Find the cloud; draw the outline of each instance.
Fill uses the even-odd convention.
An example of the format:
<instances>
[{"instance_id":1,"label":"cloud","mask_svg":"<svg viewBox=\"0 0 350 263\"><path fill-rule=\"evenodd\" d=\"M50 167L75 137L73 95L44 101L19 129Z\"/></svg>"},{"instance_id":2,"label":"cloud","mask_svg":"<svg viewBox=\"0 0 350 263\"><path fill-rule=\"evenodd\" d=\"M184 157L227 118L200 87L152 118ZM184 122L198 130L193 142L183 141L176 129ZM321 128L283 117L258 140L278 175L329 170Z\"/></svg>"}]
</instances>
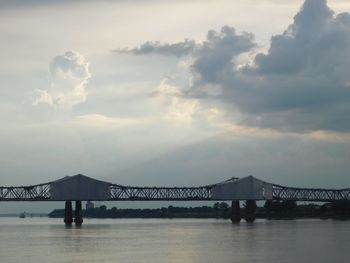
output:
<instances>
[{"instance_id":1,"label":"cloud","mask_svg":"<svg viewBox=\"0 0 350 263\"><path fill-rule=\"evenodd\" d=\"M154 91L152 91L150 95L153 101L153 102L157 103L159 107L163 109L161 114L163 119L171 122L183 124L191 124L198 113L199 115L200 107L200 103L198 99L188 98L183 96L182 92L176 86L169 84L169 79L164 79Z\"/></svg>"},{"instance_id":2,"label":"cloud","mask_svg":"<svg viewBox=\"0 0 350 263\"><path fill-rule=\"evenodd\" d=\"M210 30L207 35L207 40L203 42L200 49L196 53L194 62L191 66L197 82L205 83L215 84L223 78L225 74L228 74L232 72L234 65L232 60L240 54L247 52L256 47L253 34L244 32L241 34L237 34L234 28L226 26L222 27L220 32Z\"/></svg>"},{"instance_id":3,"label":"cloud","mask_svg":"<svg viewBox=\"0 0 350 263\"><path fill-rule=\"evenodd\" d=\"M206 40L202 43L197 43L195 48L191 50L190 66L191 80L188 90L183 93L191 98L196 98L219 101L234 116L240 115L239 119L232 120L241 125L290 132L306 133L315 131L350 132L350 13L335 14L327 5L326 0L306 0L300 10L295 16L292 24L287 27L285 31L272 37L269 49L265 52L259 51L259 46L255 43L253 34L244 32L238 35L232 27L225 26L219 31L209 31ZM155 48L151 52L170 55L172 52L161 52ZM166 44L170 50L171 44Z\"/></svg>"},{"instance_id":4,"label":"cloud","mask_svg":"<svg viewBox=\"0 0 350 263\"><path fill-rule=\"evenodd\" d=\"M329 39L335 37L327 34L332 33L338 34L342 32L335 32L336 29L330 23L334 23L333 18L333 12L328 7L325 0L307 0L302 7L301 11L294 17L294 23L289 26L283 34L272 37L271 42L271 47L268 54L257 54L256 61L260 72L265 73L295 73L308 66L307 63L315 61L316 57L311 57L317 52L322 51L318 48L323 48L328 53L329 48L334 42L334 39Z\"/></svg>"},{"instance_id":5,"label":"cloud","mask_svg":"<svg viewBox=\"0 0 350 263\"><path fill-rule=\"evenodd\" d=\"M114 50L115 52L124 53L129 53L137 55L151 54L155 54L168 55L179 57L185 56L190 54L197 48L197 44L194 40L190 40L186 39L182 42L175 43L171 44L158 42L147 42L143 43L140 47L131 49L118 49Z\"/></svg>"},{"instance_id":6,"label":"cloud","mask_svg":"<svg viewBox=\"0 0 350 263\"><path fill-rule=\"evenodd\" d=\"M350 15L345 13L334 16L324 0L307 0L298 14L294 17L294 21L283 34L272 37L271 46L267 54L258 54L255 59L255 64L253 68L247 67L237 74L232 74L229 83L222 83L226 90L226 95L247 114L246 124L285 130L300 131L329 130L345 132L350 132L350 79L348 71L350 58ZM241 80L241 85L230 87L229 85L238 81Z\"/></svg>"},{"instance_id":7,"label":"cloud","mask_svg":"<svg viewBox=\"0 0 350 263\"><path fill-rule=\"evenodd\" d=\"M49 70L51 85L49 88L41 90L37 90L37 97L33 104L36 106L40 104L45 104L57 108L62 108L71 107L85 101L87 96L86 85L91 76L89 69L89 64L83 56L77 52L68 51L63 55L54 57L49 66Z\"/></svg>"},{"instance_id":8,"label":"cloud","mask_svg":"<svg viewBox=\"0 0 350 263\"><path fill-rule=\"evenodd\" d=\"M127 127L127 126L143 124L147 122L146 119L127 118L123 118L111 117L100 114L87 114L83 115L76 116L77 123L96 127Z\"/></svg>"},{"instance_id":9,"label":"cloud","mask_svg":"<svg viewBox=\"0 0 350 263\"><path fill-rule=\"evenodd\" d=\"M154 42L145 42L140 47L131 49L118 49L113 51L123 53L128 53L136 55L156 54L180 57L190 55L200 57L202 61L198 61L198 64L194 65L196 67L204 73L210 73L212 70L217 71L223 66L229 62L229 60L235 55L247 51L256 45L253 42L254 35L243 31L241 35L237 34L234 28L227 26L223 26L220 32L214 30L210 30L207 35L206 39L203 43L198 43L194 40L186 39L182 42L175 43L171 44L167 43L162 43L158 41ZM207 60L212 62L209 68L204 67ZM227 53L231 53L231 57L226 57ZM217 56L221 53L221 57Z\"/></svg>"}]
</instances>

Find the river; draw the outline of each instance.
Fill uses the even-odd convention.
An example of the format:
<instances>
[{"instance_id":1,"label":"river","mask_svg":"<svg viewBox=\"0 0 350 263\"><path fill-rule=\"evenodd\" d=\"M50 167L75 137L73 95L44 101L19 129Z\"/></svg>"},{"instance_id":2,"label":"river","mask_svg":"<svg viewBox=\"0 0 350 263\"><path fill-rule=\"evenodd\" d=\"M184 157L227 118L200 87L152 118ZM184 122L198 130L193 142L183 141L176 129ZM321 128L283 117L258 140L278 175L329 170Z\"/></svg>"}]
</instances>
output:
<instances>
[{"instance_id":1,"label":"river","mask_svg":"<svg viewBox=\"0 0 350 263\"><path fill-rule=\"evenodd\" d=\"M61 220L44 218L0 218L0 263L15 263L88 262L150 262L177 262L182 263L191 262L239 262L280 263L315 262L319 263L342 262L349 262L350 256L350 221L318 220L258 220L251 225L243 221L239 224L235 225L226 220L202 219L85 219L83 226L79 228L66 228Z\"/></svg>"}]
</instances>

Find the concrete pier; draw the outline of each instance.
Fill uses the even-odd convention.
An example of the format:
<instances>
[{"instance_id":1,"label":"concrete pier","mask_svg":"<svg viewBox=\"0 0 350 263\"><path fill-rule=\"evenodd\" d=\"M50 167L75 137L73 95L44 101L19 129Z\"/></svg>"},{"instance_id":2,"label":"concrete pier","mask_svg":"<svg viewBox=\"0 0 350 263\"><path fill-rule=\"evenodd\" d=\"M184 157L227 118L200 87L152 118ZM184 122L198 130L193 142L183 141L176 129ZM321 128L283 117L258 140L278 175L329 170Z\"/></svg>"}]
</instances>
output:
<instances>
[{"instance_id":1,"label":"concrete pier","mask_svg":"<svg viewBox=\"0 0 350 263\"><path fill-rule=\"evenodd\" d=\"M266 200L265 205L264 205L266 212L268 220L269 219L271 218L271 213L274 203L274 201L272 200Z\"/></svg>"},{"instance_id":2,"label":"concrete pier","mask_svg":"<svg viewBox=\"0 0 350 263\"><path fill-rule=\"evenodd\" d=\"M77 226L81 226L83 222L82 211L82 201L76 201L75 204L75 216L74 221L76 225Z\"/></svg>"},{"instance_id":3,"label":"concrete pier","mask_svg":"<svg viewBox=\"0 0 350 263\"><path fill-rule=\"evenodd\" d=\"M246 200L245 213L245 220L248 222L254 222L255 218L256 201L254 200Z\"/></svg>"},{"instance_id":4,"label":"concrete pier","mask_svg":"<svg viewBox=\"0 0 350 263\"><path fill-rule=\"evenodd\" d=\"M64 221L66 226L71 226L73 221L73 215L72 206L72 202L70 201L66 201L65 204L65 216Z\"/></svg>"},{"instance_id":5,"label":"concrete pier","mask_svg":"<svg viewBox=\"0 0 350 263\"><path fill-rule=\"evenodd\" d=\"M231 218L230 218L233 224L234 223L239 223L241 220L240 209L240 205L239 200L234 200L232 201L231 210Z\"/></svg>"}]
</instances>

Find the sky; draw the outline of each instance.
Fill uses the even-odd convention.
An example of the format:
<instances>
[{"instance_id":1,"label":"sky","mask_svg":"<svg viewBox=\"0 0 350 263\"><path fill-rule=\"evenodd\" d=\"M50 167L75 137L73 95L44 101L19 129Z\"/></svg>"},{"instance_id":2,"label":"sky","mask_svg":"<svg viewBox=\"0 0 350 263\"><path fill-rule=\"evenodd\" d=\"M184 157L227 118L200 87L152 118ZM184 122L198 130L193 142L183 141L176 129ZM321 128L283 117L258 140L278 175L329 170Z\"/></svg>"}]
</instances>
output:
<instances>
[{"instance_id":1,"label":"sky","mask_svg":"<svg viewBox=\"0 0 350 263\"><path fill-rule=\"evenodd\" d=\"M0 1L0 185L27 185L47 182L78 173L109 182L126 185L181 186L203 185L220 182L232 177L254 176L266 181L287 186L341 188L350 187L350 2L346 0L292 0L288 1L268 0L166 1L154 0L56 1L22 0ZM27 209L42 211L49 209L51 205L21 204L0 204L0 212L12 212Z\"/></svg>"}]
</instances>

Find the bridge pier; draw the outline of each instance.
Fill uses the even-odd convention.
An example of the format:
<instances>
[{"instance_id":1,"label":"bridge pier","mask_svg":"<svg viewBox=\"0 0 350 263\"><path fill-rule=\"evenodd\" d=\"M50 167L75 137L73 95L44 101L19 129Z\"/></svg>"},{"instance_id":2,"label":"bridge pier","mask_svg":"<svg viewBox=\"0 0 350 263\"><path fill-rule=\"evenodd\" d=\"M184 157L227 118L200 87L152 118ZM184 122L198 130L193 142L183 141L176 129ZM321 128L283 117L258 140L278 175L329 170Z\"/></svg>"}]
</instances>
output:
<instances>
[{"instance_id":1,"label":"bridge pier","mask_svg":"<svg viewBox=\"0 0 350 263\"><path fill-rule=\"evenodd\" d=\"M233 224L234 223L239 223L241 220L240 209L240 205L239 200L232 200L231 211L231 218L230 218Z\"/></svg>"},{"instance_id":2,"label":"bridge pier","mask_svg":"<svg viewBox=\"0 0 350 263\"><path fill-rule=\"evenodd\" d=\"M248 222L254 222L255 218L256 201L254 200L246 200L245 213L245 220Z\"/></svg>"},{"instance_id":3,"label":"bridge pier","mask_svg":"<svg viewBox=\"0 0 350 263\"><path fill-rule=\"evenodd\" d=\"M65 215L64 222L66 226L71 226L73 221L73 215L72 206L72 202L70 201L66 201L65 204Z\"/></svg>"},{"instance_id":4,"label":"bridge pier","mask_svg":"<svg viewBox=\"0 0 350 263\"><path fill-rule=\"evenodd\" d=\"M271 219L273 207L274 205L274 201L272 200L266 200L264 207L266 212L267 218L270 219Z\"/></svg>"},{"instance_id":5,"label":"bridge pier","mask_svg":"<svg viewBox=\"0 0 350 263\"><path fill-rule=\"evenodd\" d=\"M75 216L74 221L76 225L77 226L81 226L83 222L82 211L82 201L78 200L76 201L75 202Z\"/></svg>"}]
</instances>

